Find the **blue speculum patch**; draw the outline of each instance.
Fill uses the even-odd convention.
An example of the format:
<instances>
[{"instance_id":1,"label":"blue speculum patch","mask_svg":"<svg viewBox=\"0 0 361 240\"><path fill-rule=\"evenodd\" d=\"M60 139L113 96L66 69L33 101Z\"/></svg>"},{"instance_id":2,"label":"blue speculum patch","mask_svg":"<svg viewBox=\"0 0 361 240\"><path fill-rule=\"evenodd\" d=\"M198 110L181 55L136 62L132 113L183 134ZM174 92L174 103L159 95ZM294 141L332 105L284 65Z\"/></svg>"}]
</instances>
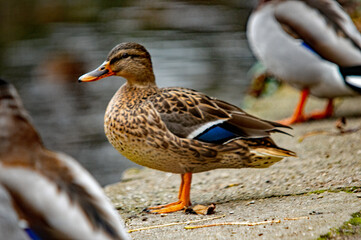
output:
<instances>
[{"instance_id":1,"label":"blue speculum patch","mask_svg":"<svg viewBox=\"0 0 361 240\"><path fill-rule=\"evenodd\" d=\"M195 137L195 139L206 142L213 143L218 143L226 141L235 137L237 137L238 136L234 133L228 130L223 128L220 126L216 126L208 129L202 133Z\"/></svg>"},{"instance_id":2,"label":"blue speculum patch","mask_svg":"<svg viewBox=\"0 0 361 240\"><path fill-rule=\"evenodd\" d=\"M312 52L318 55L318 54L311 46L304 42L303 41L301 45Z\"/></svg>"},{"instance_id":3,"label":"blue speculum patch","mask_svg":"<svg viewBox=\"0 0 361 240\"><path fill-rule=\"evenodd\" d=\"M30 238L32 240L41 240L41 239L34 231L29 228L25 228L24 230Z\"/></svg>"}]
</instances>

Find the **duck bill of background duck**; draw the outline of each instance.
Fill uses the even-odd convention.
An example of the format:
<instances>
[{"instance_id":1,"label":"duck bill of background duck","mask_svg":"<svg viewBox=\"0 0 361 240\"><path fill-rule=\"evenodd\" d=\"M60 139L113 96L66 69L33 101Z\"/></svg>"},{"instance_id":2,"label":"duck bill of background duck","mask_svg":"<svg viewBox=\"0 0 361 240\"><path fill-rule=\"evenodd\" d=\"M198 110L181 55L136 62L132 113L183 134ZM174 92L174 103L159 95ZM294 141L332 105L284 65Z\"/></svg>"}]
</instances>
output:
<instances>
[{"instance_id":1,"label":"duck bill of background duck","mask_svg":"<svg viewBox=\"0 0 361 240\"><path fill-rule=\"evenodd\" d=\"M94 70L79 77L78 81L81 82L87 82L96 81L109 76L115 75L115 73L110 69L109 65L109 61L106 61Z\"/></svg>"}]
</instances>

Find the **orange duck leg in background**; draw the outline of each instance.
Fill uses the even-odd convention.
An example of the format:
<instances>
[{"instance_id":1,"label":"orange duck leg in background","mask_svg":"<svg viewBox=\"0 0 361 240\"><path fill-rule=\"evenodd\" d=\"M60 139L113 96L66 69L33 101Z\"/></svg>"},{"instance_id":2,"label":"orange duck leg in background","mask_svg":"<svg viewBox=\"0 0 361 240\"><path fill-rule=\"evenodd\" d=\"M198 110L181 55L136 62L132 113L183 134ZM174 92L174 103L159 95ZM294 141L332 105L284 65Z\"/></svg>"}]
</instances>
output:
<instances>
[{"instance_id":1,"label":"orange duck leg in background","mask_svg":"<svg viewBox=\"0 0 361 240\"><path fill-rule=\"evenodd\" d=\"M321 119L326 118L332 116L333 112L333 99L329 99L326 107L324 111L318 111L313 113L308 116L305 116L303 112L304 110L305 105L310 92L308 88L301 90L301 96L299 101L292 116L288 118L278 121L280 123L286 125L297 123L305 122L309 120Z\"/></svg>"}]
</instances>

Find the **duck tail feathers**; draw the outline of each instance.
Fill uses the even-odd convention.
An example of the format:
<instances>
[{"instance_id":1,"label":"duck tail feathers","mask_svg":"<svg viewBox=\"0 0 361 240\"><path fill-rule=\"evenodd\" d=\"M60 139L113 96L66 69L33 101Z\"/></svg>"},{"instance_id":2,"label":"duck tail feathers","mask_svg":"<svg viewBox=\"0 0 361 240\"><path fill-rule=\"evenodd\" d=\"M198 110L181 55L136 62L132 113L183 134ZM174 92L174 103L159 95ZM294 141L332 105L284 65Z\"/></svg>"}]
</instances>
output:
<instances>
[{"instance_id":1,"label":"duck tail feathers","mask_svg":"<svg viewBox=\"0 0 361 240\"><path fill-rule=\"evenodd\" d=\"M297 154L294 152L293 151L281 148L256 148L252 150L256 155L260 155L267 156L283 158L286 157L297 157Z\"/></svg>"},{"instance_id":2,"label":"duck tail feathers","mask_svg":"<svg viewBox=\"0 0 361 240\"><path fill-rule=\"evenodd\" d=\"M361 93L361 64L360 66L344 67L339 67L340 72L346 85L347 85L357 92Z\"/></svg>"}]
</instances>

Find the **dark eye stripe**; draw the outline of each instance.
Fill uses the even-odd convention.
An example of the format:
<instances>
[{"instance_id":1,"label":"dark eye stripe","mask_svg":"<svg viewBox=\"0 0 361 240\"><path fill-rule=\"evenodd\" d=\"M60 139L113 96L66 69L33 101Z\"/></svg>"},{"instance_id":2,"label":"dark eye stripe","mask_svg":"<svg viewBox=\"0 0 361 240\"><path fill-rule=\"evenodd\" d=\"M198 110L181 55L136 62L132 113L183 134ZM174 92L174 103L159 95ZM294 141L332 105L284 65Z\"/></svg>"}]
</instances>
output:
<instances>
[{"instance_id":1,"label":"dark eye stripe","mask_svg":"<svg viewBox=\"0 0 361 240\"><path fill-rule=\"evenodd\" d=\"M113 63L118 61L122 59L123 59L130 57L132 58L136 57L140 57L140 55L135 54L131 55L126 53L123 54L115 57L110 60L110 64L114 64Z\"/></svg>"}]
</instances>

